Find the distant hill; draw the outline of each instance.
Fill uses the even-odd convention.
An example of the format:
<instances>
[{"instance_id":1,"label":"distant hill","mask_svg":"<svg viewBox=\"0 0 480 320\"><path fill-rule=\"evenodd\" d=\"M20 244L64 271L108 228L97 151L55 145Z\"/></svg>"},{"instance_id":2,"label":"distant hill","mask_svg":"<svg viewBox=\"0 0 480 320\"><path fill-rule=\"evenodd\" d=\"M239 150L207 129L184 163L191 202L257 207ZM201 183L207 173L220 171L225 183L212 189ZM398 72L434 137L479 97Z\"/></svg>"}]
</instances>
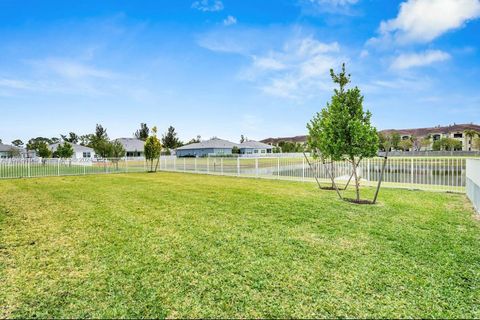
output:
<instances>
[{"instance_id":1,"label":"distant hill","mask_svg":"<svg viewBox=\"0 0 480 320\"><path fill-rule=\"evenodd\" d=\"M305 143L307 140L307 136L305 135L301 136L287 137L269 138L265 139L260 141L260 142L273 145L277 145L280 142L286 142Z\"/></svg>"}]
</instances>

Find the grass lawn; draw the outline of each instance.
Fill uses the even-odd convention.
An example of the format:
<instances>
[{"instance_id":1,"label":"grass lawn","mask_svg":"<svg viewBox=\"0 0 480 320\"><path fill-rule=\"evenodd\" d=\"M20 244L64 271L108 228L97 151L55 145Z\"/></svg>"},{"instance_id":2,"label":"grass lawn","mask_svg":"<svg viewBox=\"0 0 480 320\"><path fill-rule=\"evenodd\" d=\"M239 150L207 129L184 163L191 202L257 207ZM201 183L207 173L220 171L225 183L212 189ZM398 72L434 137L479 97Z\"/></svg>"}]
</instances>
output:
<instances>
[{"instance_id":1,"label":"grass lawn","mask_svg":"<svg viewBox=\"0 0 480 320\"><path fill-rule=\"evenodd\" d=\"M480 317L480 225L464 195L383 189L378 206L360 206L339 201L334 192L317 190L315 184L173 173L66 177L0 181L0 317L92 317L96 318L165 317L220 317L224 318L305 317L408 317L467 318ZM373 189L363 189L364 196L372 197Z\"/></svg>"}]
</instances>

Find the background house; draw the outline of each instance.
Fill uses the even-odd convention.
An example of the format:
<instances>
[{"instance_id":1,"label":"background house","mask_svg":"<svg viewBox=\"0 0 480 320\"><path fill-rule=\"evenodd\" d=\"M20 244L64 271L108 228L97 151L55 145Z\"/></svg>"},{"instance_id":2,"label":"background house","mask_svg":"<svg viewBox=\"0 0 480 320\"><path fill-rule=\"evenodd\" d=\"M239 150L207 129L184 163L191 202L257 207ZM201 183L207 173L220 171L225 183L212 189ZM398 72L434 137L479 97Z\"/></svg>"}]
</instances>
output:
<instances>
[{"instance_id":1,"label":"background house","mask_svg":"<svg viewBox=\"0 0 480 320\"><path fill-rule=\"evenodd\" d=\"M72 159L91 159L95 158L95 153L94 149L87 147L75 144L70 143L74 151L74 153L72 157ZM49 147L53 154L55 152L60 144L63 144L63 143L64 142L60 143L51 144Z\"/></svg>"},{"instance_id":2,"label":"background house","mask_svg":"<svg viewBox=\"0 0 480 320\"><path fill-rule=\"evenodd\" d=\"M200 142L187 145L177 148L176 153L177 157L202 157L210 155L216 156L227 155L231 155L234 147L240 148L240 146L234 143L229 141L216 138L212 138L212 139L205 141Z\"/></svg>"},{"instance_id":3,"label":"background house","mask_svg":"<svg viewBox=\"0 0 480 320\"><path fill-rule=\"evenodd\" d=\"M428 128L400 129L394 129L379 131L386 136L390 136L395 133L399 134L402 140L408 140L414 137L420 140L424 138L430 137L430 145L422 147L421 150L428 151L433 150L433 143L443 138L450 138L458 141L462 143L461 151L480 151L480 150L474 147L473 138L466 134L470 129L480 134L480 125L472 124L453 124L455 125L443 126L439 126Z\"/></svg>"},{"instance_id":4,"label":"background house","mask_svg":"<svg viewBox=\"0 0 480 320\"><path fill-rule=\"evenodd\" d=\"M135 138L119 138L114 141L116 141L120 142L123 146L126 152L126 157L132 158L137 157L144 157L144 148L145 142L142 140Z\"/></svg>"},{"instance_id":5,"label":"background house","mask_svg":"<svg viewBox=\"0 0 480 320\"><path fill-rule=\"evenodd\" d=\"M12 145L0 144L0 159L13 158L27 158L28 154L26 150L22 148L18 147ZM32 155L34 155L33 152Z\"/></svg>"},{"instance_id":6,"label":"background house","mask_svg":"<svg viewBox=\"0 0 480 320\"><path fill-rule=\"evenodd\" d=\"M273 152L273 146L272 146L268 144L256 141L250 140L252 141L246 141L240 144L239 148L241 154L269 154Z\"/></svg>"}]
</instances>

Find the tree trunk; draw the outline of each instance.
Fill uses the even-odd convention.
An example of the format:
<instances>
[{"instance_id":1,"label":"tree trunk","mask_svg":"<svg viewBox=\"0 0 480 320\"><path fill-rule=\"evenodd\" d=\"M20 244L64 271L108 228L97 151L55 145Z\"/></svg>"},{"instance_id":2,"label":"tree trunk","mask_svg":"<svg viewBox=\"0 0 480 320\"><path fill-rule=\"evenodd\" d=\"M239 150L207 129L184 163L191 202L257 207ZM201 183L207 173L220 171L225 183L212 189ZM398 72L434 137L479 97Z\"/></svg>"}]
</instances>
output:
<instances>
[{"instance_id":1,"label":"tree trunk","mask_svg":"<svg viewBox=\"0 0 480 320\"><path fill-rule=\"evenodd\" d=\"M356 201L359 202L360 202L360 198L359 181L357 171L357 167L360 162L356 163L355 159L354 158L352 159L351 160L354 172L355 183L356 195Z\"/></svg>"},{"instance_id":2,"label":"tree trunk","mask_svg":"<svg viewBox=\"0 0 480 320\"><path fill-rule=\"evenodd\" d=\"M160 156L157 160L155 168L155 172L157 172L160 159Z\"/></svg>"}]
</instances>

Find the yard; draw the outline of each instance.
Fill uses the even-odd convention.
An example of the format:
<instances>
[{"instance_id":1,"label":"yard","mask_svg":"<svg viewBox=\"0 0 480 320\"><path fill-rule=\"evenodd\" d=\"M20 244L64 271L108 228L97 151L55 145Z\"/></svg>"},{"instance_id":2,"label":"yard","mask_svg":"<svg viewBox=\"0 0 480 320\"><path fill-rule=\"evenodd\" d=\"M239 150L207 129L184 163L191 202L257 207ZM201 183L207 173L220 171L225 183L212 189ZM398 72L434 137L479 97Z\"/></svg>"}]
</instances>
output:
<instances>
[{"instance_id":1,"label":"yard","mask_svg":"<svg viewBox=\"0 0 480 320\"><path fill-rule=\"evenodd\" d=\"M378 206L359 206L339 201L334 192L319 190L311 183L172 173L144 174L129 174L44 178L0 181L0 317L113 318L196 317L248 318L281 317L376 317L401 318L405 317L480 318L480 225L464 195L388 189L382 190ZM364 197L372 197L373 189L362 189Z\"/></svg>"}]
</instances>

